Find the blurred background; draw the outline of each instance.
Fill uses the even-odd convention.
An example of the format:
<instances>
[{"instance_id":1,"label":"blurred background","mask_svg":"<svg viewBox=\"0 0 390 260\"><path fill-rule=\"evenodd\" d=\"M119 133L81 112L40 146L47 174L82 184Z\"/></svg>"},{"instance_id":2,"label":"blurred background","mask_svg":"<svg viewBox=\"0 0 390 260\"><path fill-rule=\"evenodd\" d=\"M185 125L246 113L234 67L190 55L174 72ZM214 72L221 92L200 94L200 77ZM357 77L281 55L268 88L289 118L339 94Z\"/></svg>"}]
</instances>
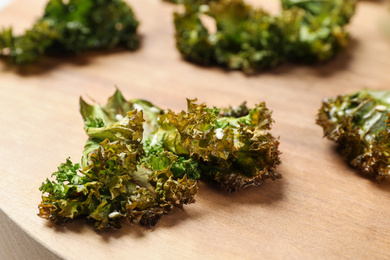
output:
<instances>
[{"instance_id":1,"label":"blurred background","mask_svg":"<svg viewBox=\"0 0 390 260\"><path fill-rule=\"evenodd\" d=\"M0 0L0 10L3 8L13 0Z\"/></svg>"}]
</instances>

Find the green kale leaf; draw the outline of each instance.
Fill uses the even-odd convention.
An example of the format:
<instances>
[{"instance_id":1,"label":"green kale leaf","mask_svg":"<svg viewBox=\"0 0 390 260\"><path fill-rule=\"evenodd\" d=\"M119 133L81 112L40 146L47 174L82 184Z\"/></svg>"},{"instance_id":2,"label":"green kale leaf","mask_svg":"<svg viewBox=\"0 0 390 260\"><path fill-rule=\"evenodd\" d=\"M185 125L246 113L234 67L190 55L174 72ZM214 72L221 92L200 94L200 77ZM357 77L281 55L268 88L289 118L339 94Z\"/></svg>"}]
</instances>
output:
<instances>
[{"instance_id":1,"label":"green kale leaf","mask_svg":"<svg viewBox=\"0 0 390 260\"><path fill-rule=\"evenodd\" d=\"M140 40L136 34L138 23L130 6L122 0L71 0L67 1L57 0L49 0L44 12L43 17L36 22L31 29L27 30L24 35L18 36L14 36L11 28L0 31L0 55L9 57L13 63L18 65L33 62L43 55L51 55L71 53L77 53L88 50L97 49L109 49L119 45L131 50L137 49Z\"/></svg>"},{"instance_id":2,"label":"green kale leaf","mask_svg":"<svg viewBox=\"0 0 390 260\"><path fill-rule=\"evenodd\" d=\"M342 154L349 163L364 173L375 176L377 180L387 179L390 174L390 125L389 121L390 103L390 91L363 90L352 94L338 96L335 98L324 99L322 106L318 113L317 124L323 127L325 137L338 143Z\"/></svg>"},{"instance_id":3,"label":"green kale leaf","mask_svg":"<svg viewBox=\"0 0 390 260\"><path fill-rule=\"evenodd\" d=\"M155 144L151 143L154 141L149 138L145 142L143 147L145 152L145 156L141 160L141 161L145 167L155 170L161 170L166 168L169 166L172 173L175 177L180 177L186 174L189 179L198 180L200 177L200 171L196 159L179 156L163 148L162 141Z\"/></svg>"}]
</instances>

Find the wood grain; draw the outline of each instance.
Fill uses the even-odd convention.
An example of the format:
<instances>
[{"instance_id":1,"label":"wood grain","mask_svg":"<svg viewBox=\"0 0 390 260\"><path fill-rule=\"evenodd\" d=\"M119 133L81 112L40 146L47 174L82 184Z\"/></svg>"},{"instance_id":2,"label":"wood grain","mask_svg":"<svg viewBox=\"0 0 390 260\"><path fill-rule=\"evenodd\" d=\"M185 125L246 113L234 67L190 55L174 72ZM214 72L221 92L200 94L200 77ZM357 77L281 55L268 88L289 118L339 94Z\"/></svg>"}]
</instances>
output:
<instances>
[{"instance_id":1,"label":"wood grain","mask_svg":"<svg viewBox=\"0 0 390 260\"><path fill-rule=\"evenodd\" d=\"M362 1L350 26L352 41L350 48L331 62L314 67L285 65L249 78L239 72L227 72L218 68L204 68L183 61L175 48L171 13L178 7L156 0L129 1L141 21L142 46L136 53L118 50L107 52L89 52L76 57L44 58L36 64L19 69L0 63L0 166L0 259L44 259L42 257L72 259L226 259L388 259L390 255L390 184L380 184L348 167L336 151L334 144L322 138L322 129L314 123L322 98L359 90L363 88L390 89L390 43L380 29L380 24L388 15L384 1ZM218 106L237 105L246 99L249 105L263 101L273 110L274 123L273 134L280 137L283 164L278 168L284 179L273 182L269 181L260 187L247 189L239 193L229 194L211 185L201 183L196 203L163 218L157 226L151 229L126 223L121 230L110 232L97 232L80 219L58 228L37 216L40 193L37 187L69 156L76 162L80 157L86 137L78 110L78 97L87 95L102 103L114 92L114 85L119 86L127 98L137 97L147 99L164 108L170 107L177 111L185 108L185 98L197 98L202 102ZM16 0L0 13L0 26L14 25L16 32L22 32L39 16L46 0ZM257 5L263 5L275 12L278 8L277 1L253 1Z\"/></svg>"}]
</instances>

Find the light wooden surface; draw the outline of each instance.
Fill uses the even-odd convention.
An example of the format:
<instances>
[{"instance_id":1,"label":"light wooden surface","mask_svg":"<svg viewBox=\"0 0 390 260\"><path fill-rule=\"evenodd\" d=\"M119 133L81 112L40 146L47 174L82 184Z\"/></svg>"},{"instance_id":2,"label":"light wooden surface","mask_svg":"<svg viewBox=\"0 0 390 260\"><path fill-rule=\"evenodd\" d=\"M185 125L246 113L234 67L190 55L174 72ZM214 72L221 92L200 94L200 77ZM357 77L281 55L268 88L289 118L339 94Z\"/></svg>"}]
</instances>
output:
<instances>
[{"instance_id":1,"label":"light wooden surface","mask_svg":"<svg viewBox=\"0 0 390 260\"><path fill-rule=\"evenodd\" d=\"M141 22L142 46L137 52L113 51L109 53L94 52L64 59L46 58L36 64L18 71L0 62L0 222L0 259L42 259L46 258L85 259L370 259L390 259L390 185L377 183L347 166L337 152L333 143L322 138L322 129L314 123L322 98L355 91L365 88L390 89L390 43L380 31L380 22L388 16L384 2L362 1L350 27L352 38L351 48L329 63L314 67L285 65L249 78L238 72L226 72L218 68L202 68L183 61L175 48L171 13L177 7L155 0L132 0L132 5ZM264 100L272 111L275 122L272 133L280 138L283 164L279 168L283 179L234 194L230 194L201 182L196 203L165 217L152 229L125 223L120 231L98 232L81 220L74 221L63 227L54 226L37 216L40 193L37 187L69 156L75 161L79 160L86 137L78 110L78 96L88 96L102 103L114 92L114 85L119 86L127 98L137 97L147 99L162 107L170 107L177 111L185 108L185 97L196 98L215 106L237 105L246 99L250 105ZM39 16L46 0L16 0L0 13L0 26L13 25L18 33L29 26ZM276 12L279 1L255 1Z\"/></svg>"}]
</instances>

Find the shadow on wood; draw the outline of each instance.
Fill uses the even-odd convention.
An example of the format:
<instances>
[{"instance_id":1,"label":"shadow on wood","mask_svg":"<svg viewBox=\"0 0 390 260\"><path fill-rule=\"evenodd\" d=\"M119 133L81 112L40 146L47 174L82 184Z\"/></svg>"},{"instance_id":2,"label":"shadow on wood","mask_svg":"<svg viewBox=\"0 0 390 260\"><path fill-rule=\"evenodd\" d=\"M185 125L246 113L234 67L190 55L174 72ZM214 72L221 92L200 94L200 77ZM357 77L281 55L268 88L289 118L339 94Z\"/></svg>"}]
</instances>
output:
<instances>
[{"instance_id":1,"label":"shadow on wood","mask_svg":"<svg viewBox=\"0 0 390 260\"><path fill-rule=\"evenodd\" d=\"M45 74L63 65L69 64L77 66L87 66L92 63L93 63L96 58L123 53L134 53L142 47L141 45L136 51L130 51L121 47L116 47L112 49L106 50L93 50L87 51L80 53L70 53L58 55L45 55L35 62L21 65L14 65L10 63L9 57L5 56L0 56L0 61L5 64L2 70L4 71L16 73L21 76L25 77Z\"/></svg>"}]
</instances>

